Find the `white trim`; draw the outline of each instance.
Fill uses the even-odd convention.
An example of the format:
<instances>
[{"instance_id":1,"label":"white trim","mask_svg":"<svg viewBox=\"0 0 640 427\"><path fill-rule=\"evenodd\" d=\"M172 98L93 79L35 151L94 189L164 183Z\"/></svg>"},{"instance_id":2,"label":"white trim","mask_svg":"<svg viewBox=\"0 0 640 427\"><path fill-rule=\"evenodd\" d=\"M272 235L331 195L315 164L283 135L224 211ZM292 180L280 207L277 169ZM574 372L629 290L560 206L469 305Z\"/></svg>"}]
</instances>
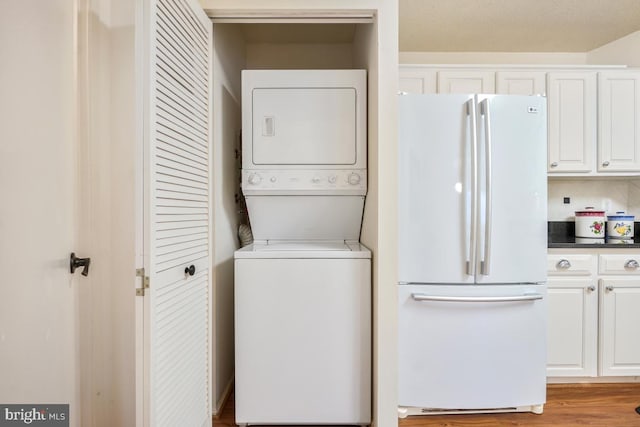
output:
<instances>
[{"instance_id":1,"label":"white trim","mask_svg":"<svg viewBox=\"0 0 640 427\"><path fill-rule=\"evenodd\" d=\"M208 17L215 23L320 23L324 24L333 23L372 23L375 19L375 12L367 10L276 10L220 10L214 9L205 11Z\"/></svg>"},{"instance_id":2,"label":"white trim","mask_svg":"<svg viewBox=\"0 0 640 427\"><path fill-rule=\"evenodd\" d=\"M400 70L407 68L442 69L463 69L467 70L474 69L508 69L513 70L524 69L529 70L533 69L548 70L592 70L596 71L605 70L614 70L627 69L627 65L586 65L576 64L572 65L556 64L473 64L404 64L399 64Z\"/></svg>"},{"instance_id":3,"label":"white trim","mask_svg":"<svg viewBox=\"0 0 640 427\"><path fill-rule=\"evenodd\" d=\"M597 384L620 383L640 383L640 376L602 376L600 377L547 377L547 384Z\"/></svg>"}]
</instances>

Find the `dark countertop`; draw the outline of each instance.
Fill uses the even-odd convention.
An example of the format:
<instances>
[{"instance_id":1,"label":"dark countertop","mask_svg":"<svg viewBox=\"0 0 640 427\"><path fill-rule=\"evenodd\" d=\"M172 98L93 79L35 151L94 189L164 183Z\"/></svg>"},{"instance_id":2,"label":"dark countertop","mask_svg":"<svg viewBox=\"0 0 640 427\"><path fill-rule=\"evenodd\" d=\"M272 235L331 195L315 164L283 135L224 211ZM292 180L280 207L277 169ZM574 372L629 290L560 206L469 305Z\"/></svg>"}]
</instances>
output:
<instances>
[{"instance_id":1,"label":"dark countertop","mask_svg":"<svg viewBox=\"0 0 640 427\"><path fill-rule=\"evenodd\" d=\"M634 236L633 243L620 243L619 241L606 239L603 244L600 239L581 239L575 237L575 223L572 221L550 221L548 224L548 248L568 248L575 249L579 248L596 249L604 248L619 249L636 249L640 248L640 222L634 222Z\"/></svg>"}]
</instances>

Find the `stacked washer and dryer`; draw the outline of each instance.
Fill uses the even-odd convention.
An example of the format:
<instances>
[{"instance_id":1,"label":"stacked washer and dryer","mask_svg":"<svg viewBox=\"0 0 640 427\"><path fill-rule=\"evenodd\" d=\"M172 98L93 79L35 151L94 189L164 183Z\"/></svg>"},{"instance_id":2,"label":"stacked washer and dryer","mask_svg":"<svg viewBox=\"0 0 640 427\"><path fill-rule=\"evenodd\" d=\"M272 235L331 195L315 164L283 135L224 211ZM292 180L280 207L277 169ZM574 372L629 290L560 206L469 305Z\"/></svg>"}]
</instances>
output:
<instances>
[{"instance_id":1,"label":"stacked washer and dryer","mask_svg":"<svg viewBox=\"0 0 640 427\"><path fill-rule=\"evenodd\" d=\"M254 243L235 252L235 407L237 424L369 424L371 420L371 254L359 241L367 185L366 74L364 70L245 70L242 74L242 123L243 127L242 188L246 201Z\"/></svg>"}]
</instances>

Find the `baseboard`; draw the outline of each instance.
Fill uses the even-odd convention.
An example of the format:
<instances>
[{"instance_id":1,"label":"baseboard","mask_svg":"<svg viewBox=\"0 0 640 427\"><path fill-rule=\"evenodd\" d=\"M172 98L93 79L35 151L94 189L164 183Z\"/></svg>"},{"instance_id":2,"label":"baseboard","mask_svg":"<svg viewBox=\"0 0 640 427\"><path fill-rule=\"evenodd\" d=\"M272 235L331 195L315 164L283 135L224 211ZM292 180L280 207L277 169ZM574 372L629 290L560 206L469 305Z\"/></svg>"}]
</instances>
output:
<instances>
[{"instance_id":1,"label":"baseboard","mask_svg":"<svg viewBox=\"0 0 640 427\"><path fill-rule=\"evenodd\" d=\"M640 382L640 376L626 376L622 377L606 376L601 377L547 377L547 384L592 384L619 383L635 383Z\"/></svg>"},{"instance_id":2,"label":"baseboard","mask_svg":"<svg viewBox=\"0 0 640 427\"><path fill-rule=\"evenodd\" d=\"M233 390L234 378L233 374L230 380L216 405L214 409L213 416L214 419L218 419L222 413Z\"/></svg>"}]
</instances>

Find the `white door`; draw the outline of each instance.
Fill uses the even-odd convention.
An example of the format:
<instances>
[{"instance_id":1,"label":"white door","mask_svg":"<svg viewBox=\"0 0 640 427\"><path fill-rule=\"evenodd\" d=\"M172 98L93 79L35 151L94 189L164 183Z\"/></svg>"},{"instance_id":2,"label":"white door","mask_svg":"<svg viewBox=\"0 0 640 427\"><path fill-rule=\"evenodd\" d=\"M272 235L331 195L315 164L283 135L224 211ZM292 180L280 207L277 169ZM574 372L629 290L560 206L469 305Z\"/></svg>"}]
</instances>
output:
<instances>
[{"instance_id":1,"label":"white door","mask_svg":"<svg viewBox=\"0 0 640 427\"><path fill-rule=\"evenodd\" d=\"M640 130L637 125L640 121L640 72L604 72L598 74L598 148L598 172L640 172Z\"/></svg>"},{"instance_id":2,"label":"white door","mask_svg":"<svg viewBox=\"0 0 640 427\"><path fill-rule=\"evenodd\" d=\"M30 1L3 2L0 18L0 49L2 60L0 71L0 192L0 267L3 276L0 286L0 403L5 404L70 404L70 426L80 426L78 338L78 288L88 286L90 277L69 274L69 255L76 250L79 200L77 196L77 152L75 104L76 83L75 76L76 55L74 33L77 11L74 3L64 0Z\"/></svg>"},{"instance_id":3,"label":"white door","mask_svg":"<svg viewBox=\"0 0 640 427\"><path fill-rule=\"evenodd\" d=\"M591 277L571 278L552 279L548 281L548 304L549 310L548 327L547 376L597 376L598 307L598 294L596 285Z\"/></svg>"},{"instance_id":4,"label":"white door","mask_svg":"<svg viewBox=\"0 0 640 427\"><path fill-rule=\"evenodd\" d=\"M496 72L496 94L523 95L545 95L546 91L545 78L547 74L543 71L505 71L501 72Z\"/></svg>"},{"instance_id":5,"label":"white door","mask_svg":"<svg viewBox=\"0 0 640 427\"><path fill-rule=\"evenodd\" d=\"M495 73L492 71L478 71L461 70L457 71L439 71L437 74L437 86L439 94L474 94L476 93L491 94L495 93Z\"/></svg>"},{"instance_id":6,"label":"white door","mask_svg":"<svg viewBox=\"0 0 640 427\"><path fill-rule=\"evenodd\" d=\"M472 162L473 134L475 130L475 105L473 95L419 95L409 94L399 96L399 168L398 215L399 281L411 283L474 283L474 271L468 267L473 264L471 217L472 213Z\"/></svg>"},{"instance_id":7,"label":"white door","mask_svg":"<svg viewBox=\"0 0 640 427\"><path fill-rule=\"evenodd\" d=\"M625 278L623 279L601 279L600 284L600 375L605 376L640 376L640 341L638 332L640 323L640 280L636 278L631 279Z\"/></svg>"},{"instance_id":8,"label":"white door","mask_svg":"<svg viewBox=\"0 0 640 427\"><path fill-rule=\"evenodd\" d=\"M546 121L546 98L534 96L497 95L480 102L482 114L478 129L480 168L479 179L480 195L477 282L482 283L546 282L547 260L547 180L545 167L547 134ZM488 102L488 114L483 106Z\"/></svg>"},{"instance_id":9,"label":"white door","mask_svg":"<svg viewBox=\"0 0 640 427\"><path fill-rule=\"evenodd\" d=\"M547 76L548 116L549 139L548 172L592 172L595 159L595 150L597 131L597 107L596 74L592 72L551 72Z\"/></svg>"},{"instance_id":10,"label":"white door","mask_svg":"<svg viewBox=\"0 0 640 427\"><path fill-rule=\"evenodd\" d=\"M450 409L503 408L544 404L545 400L545 370L547 307L544 285L524 286L470 286L400 285L399 290L399 325L398 340L399 356L398 405Z\"/></svg>"},{"instance_id":11,"label":"white door","mask_svg":"<svg viewBox=\"0 0 640 427\"><path fill-rule=\"evenodd\" d=\"M210 153L210 56L212 40L212 24L195 0L152 0L144 15L149 19L145 42L148 68L145 78L145 160L144 266L149 285L145 290L144 319L145 351L145 426L202 426L211 424L210 395L210 283L209 270L211 262Z\"/></svg>"}]
</instances>

